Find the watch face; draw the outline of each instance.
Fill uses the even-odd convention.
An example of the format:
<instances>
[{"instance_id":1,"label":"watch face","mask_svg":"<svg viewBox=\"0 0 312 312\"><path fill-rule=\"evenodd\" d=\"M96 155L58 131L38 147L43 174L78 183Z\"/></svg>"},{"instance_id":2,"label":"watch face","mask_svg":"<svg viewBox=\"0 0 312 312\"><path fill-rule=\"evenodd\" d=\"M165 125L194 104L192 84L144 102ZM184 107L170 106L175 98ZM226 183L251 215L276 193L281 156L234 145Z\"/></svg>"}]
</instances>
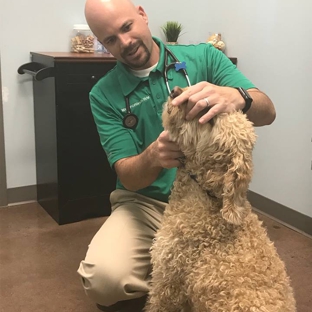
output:
<instances>
[{"instance_id":1,"label":"watch face","mask_svg":"<svg viewBox=\"0 0 312 312\"><path fill-rule=\"evenodd\" d=\"M243 89L244 93L245 93L246 99L252 102L252 98L251 97L247 91L248 90Z\"/></svg>"}]
</instances>

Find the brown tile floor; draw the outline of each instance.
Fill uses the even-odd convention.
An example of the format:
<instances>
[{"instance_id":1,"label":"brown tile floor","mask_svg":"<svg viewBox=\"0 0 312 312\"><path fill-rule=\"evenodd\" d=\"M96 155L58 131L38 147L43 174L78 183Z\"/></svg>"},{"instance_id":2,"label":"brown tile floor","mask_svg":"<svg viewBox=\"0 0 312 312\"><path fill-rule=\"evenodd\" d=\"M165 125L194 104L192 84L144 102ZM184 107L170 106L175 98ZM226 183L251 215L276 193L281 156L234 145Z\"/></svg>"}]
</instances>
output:
<instances>
[{"instance_id":1,"label":"brown tile floor","mask_svg":"<svg viewBox=\"0 0 312 312\"><path fill-rule=\"evenodd\" d=\"M80 281L76 272L80 260L84 257L87 246L94 234L103 223L105 218L91 219L76 223L59 226L52 219L36 202L7 208L0 208L0 312L97 312L95 305L86 297L80 285ZM285 262L294 288L299 312L312 312L312 239L296 232L271 219L261 215L270 237L274 242L282 258Z\"/></svg>"}]
</instances>

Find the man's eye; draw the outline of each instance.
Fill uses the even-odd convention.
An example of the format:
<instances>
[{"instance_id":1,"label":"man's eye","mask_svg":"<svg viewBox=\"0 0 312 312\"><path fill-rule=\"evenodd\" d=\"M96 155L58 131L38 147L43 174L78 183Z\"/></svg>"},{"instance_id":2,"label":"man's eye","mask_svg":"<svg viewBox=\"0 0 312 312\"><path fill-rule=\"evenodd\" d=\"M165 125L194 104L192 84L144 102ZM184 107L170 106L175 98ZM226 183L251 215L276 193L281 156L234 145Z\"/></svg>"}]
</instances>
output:
<instances>
[{"instance_id":1,"label":"man's eye","mask_svg":"<svg viewBox=\"0 0 312 312\"><path fill-rule=\"evenodd\" d=\"M132 24L131 23L124 26L124 31L129 31L131 28Z\"/></svg>"},{"instance_id":2,"label":"man's eye","mask_svg":"<svg viewBox=\"0 0 312 312\"><path fill-rule=\"evenodd\" d=\"M115 40L115 38L111 38L107 40L106 39L106 44L109 45L109 44L113 44Z\"/></svg>"}]
</instances>

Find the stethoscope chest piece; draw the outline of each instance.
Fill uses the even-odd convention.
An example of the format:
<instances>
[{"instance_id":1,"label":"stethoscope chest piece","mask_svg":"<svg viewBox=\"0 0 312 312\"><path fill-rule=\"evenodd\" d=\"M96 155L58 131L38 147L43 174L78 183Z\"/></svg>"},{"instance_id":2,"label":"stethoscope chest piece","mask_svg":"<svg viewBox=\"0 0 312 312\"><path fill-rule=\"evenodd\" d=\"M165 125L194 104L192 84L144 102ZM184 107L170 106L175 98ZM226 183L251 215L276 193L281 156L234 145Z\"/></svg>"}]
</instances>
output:
<instances>
[{"instance_id":1,"label":"stethoscope chest piece","mask_svg":"<svg viewBox=\"0 0 312 312\"><path fill-rule=\"evenodd\" d=\"M134 114L131 111L129 101L129 96L125 97L126 103L126 114L123 119L123 126L126 127L124 128L135 129L138 123L138 117Z\"/></svg>"},{"instance_id":2,"label":"stethoscope chest piece","mask_svg":"<svg viewBox=\"0 0 312 312\"><path fill-rule=\"evenodd\" d=\"M135 129L138 123L138 118L135 114L131 113L127 113L125 117L123 119L123 126L130 129Z\"/></svg>"}]
</instances>

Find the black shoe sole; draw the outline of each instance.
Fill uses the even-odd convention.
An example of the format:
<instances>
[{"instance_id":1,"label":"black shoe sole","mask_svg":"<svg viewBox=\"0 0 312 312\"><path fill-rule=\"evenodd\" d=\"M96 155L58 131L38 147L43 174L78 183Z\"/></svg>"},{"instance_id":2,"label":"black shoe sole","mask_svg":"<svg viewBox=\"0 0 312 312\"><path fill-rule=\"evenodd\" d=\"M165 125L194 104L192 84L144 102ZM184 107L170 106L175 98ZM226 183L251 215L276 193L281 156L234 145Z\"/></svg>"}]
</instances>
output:
<instances>
[{"instance_id":1,"label":"black shoe sole","mask_svg":"<svg viewBox=\"0 0 312 312\"><path fill-rule=\"evenodd\" d=\"M96 305L99 310L105 312L142 312L146 303L147 295L144 296L139 298L133 299L132 300L120 301L115 304L111 306L104 306L97 304Z\"/></svg>"}]
</instances>

